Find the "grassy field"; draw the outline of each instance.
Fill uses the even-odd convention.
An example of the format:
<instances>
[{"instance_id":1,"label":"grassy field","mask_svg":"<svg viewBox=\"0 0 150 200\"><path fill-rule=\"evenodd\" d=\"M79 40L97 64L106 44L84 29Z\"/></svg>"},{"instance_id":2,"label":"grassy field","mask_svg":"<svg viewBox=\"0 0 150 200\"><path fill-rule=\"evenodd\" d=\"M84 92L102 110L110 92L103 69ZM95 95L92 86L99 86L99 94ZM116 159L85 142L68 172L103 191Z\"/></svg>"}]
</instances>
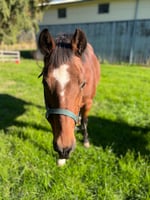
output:
<instances>
[{"instance_id":1,"label":"grassy field","mask_svg":"<svg viewBox=\"0 0 150 200\"><path fill-rule=\"evenodd\" d=\"M53 150L51 129L45 118L45 113L41 80L37 78L41 71L42 65L38 66L36 62L31 60L25 60L18 64L6 63L4 64L0 63L0 200L150 200L150 90L150 68L131 66L116 66L102 65L102 75L101 82L98 87L97 92L89 118L89 126L88 126L91 144L90 149L85 149L82 144L82 137L80 133L76 133L77 142L77 146L66 165L60 168L56 164L57 155Z\"/></svg>"}]
</instances>

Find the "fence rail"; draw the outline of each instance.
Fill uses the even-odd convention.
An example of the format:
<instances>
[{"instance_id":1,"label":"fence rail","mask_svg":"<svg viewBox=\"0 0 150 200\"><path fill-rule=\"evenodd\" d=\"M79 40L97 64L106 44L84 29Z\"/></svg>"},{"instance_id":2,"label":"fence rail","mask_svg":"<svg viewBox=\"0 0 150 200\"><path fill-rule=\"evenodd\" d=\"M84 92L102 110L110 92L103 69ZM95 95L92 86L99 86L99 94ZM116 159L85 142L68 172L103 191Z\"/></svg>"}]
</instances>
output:
<instances>
[{"instance_id":1,"label":"fence rail","mask_svg":"<svg viewBox=\"0 0 150 200\"><path fill-rule=\"evenodd\" d=\"M14 62L19 63L20 61L20 52L18 51L6 51L0 50L0 62Z\"/></svg>"}]
</instances>

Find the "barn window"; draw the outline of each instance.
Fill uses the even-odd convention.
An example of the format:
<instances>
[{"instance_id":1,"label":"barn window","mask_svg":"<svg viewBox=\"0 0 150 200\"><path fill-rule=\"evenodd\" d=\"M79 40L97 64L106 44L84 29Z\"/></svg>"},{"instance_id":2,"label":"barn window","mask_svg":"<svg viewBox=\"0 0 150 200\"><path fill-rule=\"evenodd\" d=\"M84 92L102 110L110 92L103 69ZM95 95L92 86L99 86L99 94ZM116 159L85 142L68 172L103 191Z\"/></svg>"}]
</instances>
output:
<instances>
[{"instance_id":1,"label":"barn window","mask_svg":"<svg viewBox=\"0 0 150 200\"><path fill-rule=\"evenodd\" d=\"M58 18L66 18L66 8L61 8L59 9L58 10Z\"/></svg>"},{"instance_id":2,"label":"barn window","mask_svg":"<svg viewBox=\"0 0 150 200\"><path fill-rule=\"evenodd\" d=\"M98 7L98 13L101 14L105 13L109 13L109 3L105 3L103 4L99 4Z\"/></svg>"}]
</instances>

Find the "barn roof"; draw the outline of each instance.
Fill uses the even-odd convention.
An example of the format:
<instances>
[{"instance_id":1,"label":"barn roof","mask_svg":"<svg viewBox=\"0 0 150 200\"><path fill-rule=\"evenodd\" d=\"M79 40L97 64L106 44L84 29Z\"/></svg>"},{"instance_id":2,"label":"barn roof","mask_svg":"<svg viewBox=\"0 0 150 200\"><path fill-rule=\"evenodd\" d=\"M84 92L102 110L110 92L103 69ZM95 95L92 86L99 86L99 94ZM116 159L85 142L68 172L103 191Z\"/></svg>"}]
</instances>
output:
<instances>
[{"instance_id":1,"label":"barn roof","mask_svg":"<svg viewBox=\"0 0 150 200\"><path fill-rule=\"evenodd\" d=\"M86 0L51 0L50 3L52 5L60 4L71 3L82 2Z\"/></svg>"},{"instance_id":2,"label":"barn roof","mask_svg":"<svg viewBox=\"0 0 150 200\"><path fill-rule=\"evenodd\" d=\"M49 0L49 2L43 3L39 5L51 5L49 6L54 5L66 4L71 3L77 3L82 2L89 1L91 0Z\"/></svg>"}]
</instances>

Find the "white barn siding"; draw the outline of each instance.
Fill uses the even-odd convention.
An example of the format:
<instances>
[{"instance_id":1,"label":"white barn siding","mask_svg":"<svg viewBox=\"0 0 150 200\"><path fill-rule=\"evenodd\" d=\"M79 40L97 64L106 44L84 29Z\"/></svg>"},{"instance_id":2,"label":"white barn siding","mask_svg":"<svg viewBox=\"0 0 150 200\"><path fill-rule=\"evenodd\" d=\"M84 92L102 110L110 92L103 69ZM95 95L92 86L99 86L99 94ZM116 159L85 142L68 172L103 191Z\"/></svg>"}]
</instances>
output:
<instances>
[{"instance_id":1,"label":"white barn siding","mask_svg":"<svg viewBox=\"0 0 150 200\"><path fill-rule=\"evenodd\" d=\"M150 19L150 0L140 0L139 3L139 10L137 18L140 19Z\"/></svg>"},{"instance_id":2,"label":"white barn siding","mask_svg":"<svg viewBox=\"0 0 150 200\"><path fill-rule=\"evenodd\" d=\"M111 12L110 16L111 20L109 21L117 21L132 20L134 19L135 5L135 0L129 0L125 1L116 1L111 4Z\"/></svg>"},{"instance_id":3,"label":"white barn siding","mask_svg":"<svg viewBox=\"0 0 150 200\"><path fill-rule=\"evenodd\" d=\"M46 10L42 21L40 24L42 25L46 25L51 24L51 25L56 24L64 24L85 23L100 22L117 21L132 20L134 19L136 3L136 0L129 0L123 1L117 0L113 1L104 0L102 1L93 1L93 3L86 3L73 4L54 6L50 6L48 10ZM140 0L139 2L138 19L149 19L150 17L150 0ZM102 2L105 3L105 2L110 3L110 6L109 13L103 14L98 14L98 4ZM65 18L58 18L57 13L58 8L63 8L63 7L67 8L67 17Z\"/></svg>"}]
</instances>

